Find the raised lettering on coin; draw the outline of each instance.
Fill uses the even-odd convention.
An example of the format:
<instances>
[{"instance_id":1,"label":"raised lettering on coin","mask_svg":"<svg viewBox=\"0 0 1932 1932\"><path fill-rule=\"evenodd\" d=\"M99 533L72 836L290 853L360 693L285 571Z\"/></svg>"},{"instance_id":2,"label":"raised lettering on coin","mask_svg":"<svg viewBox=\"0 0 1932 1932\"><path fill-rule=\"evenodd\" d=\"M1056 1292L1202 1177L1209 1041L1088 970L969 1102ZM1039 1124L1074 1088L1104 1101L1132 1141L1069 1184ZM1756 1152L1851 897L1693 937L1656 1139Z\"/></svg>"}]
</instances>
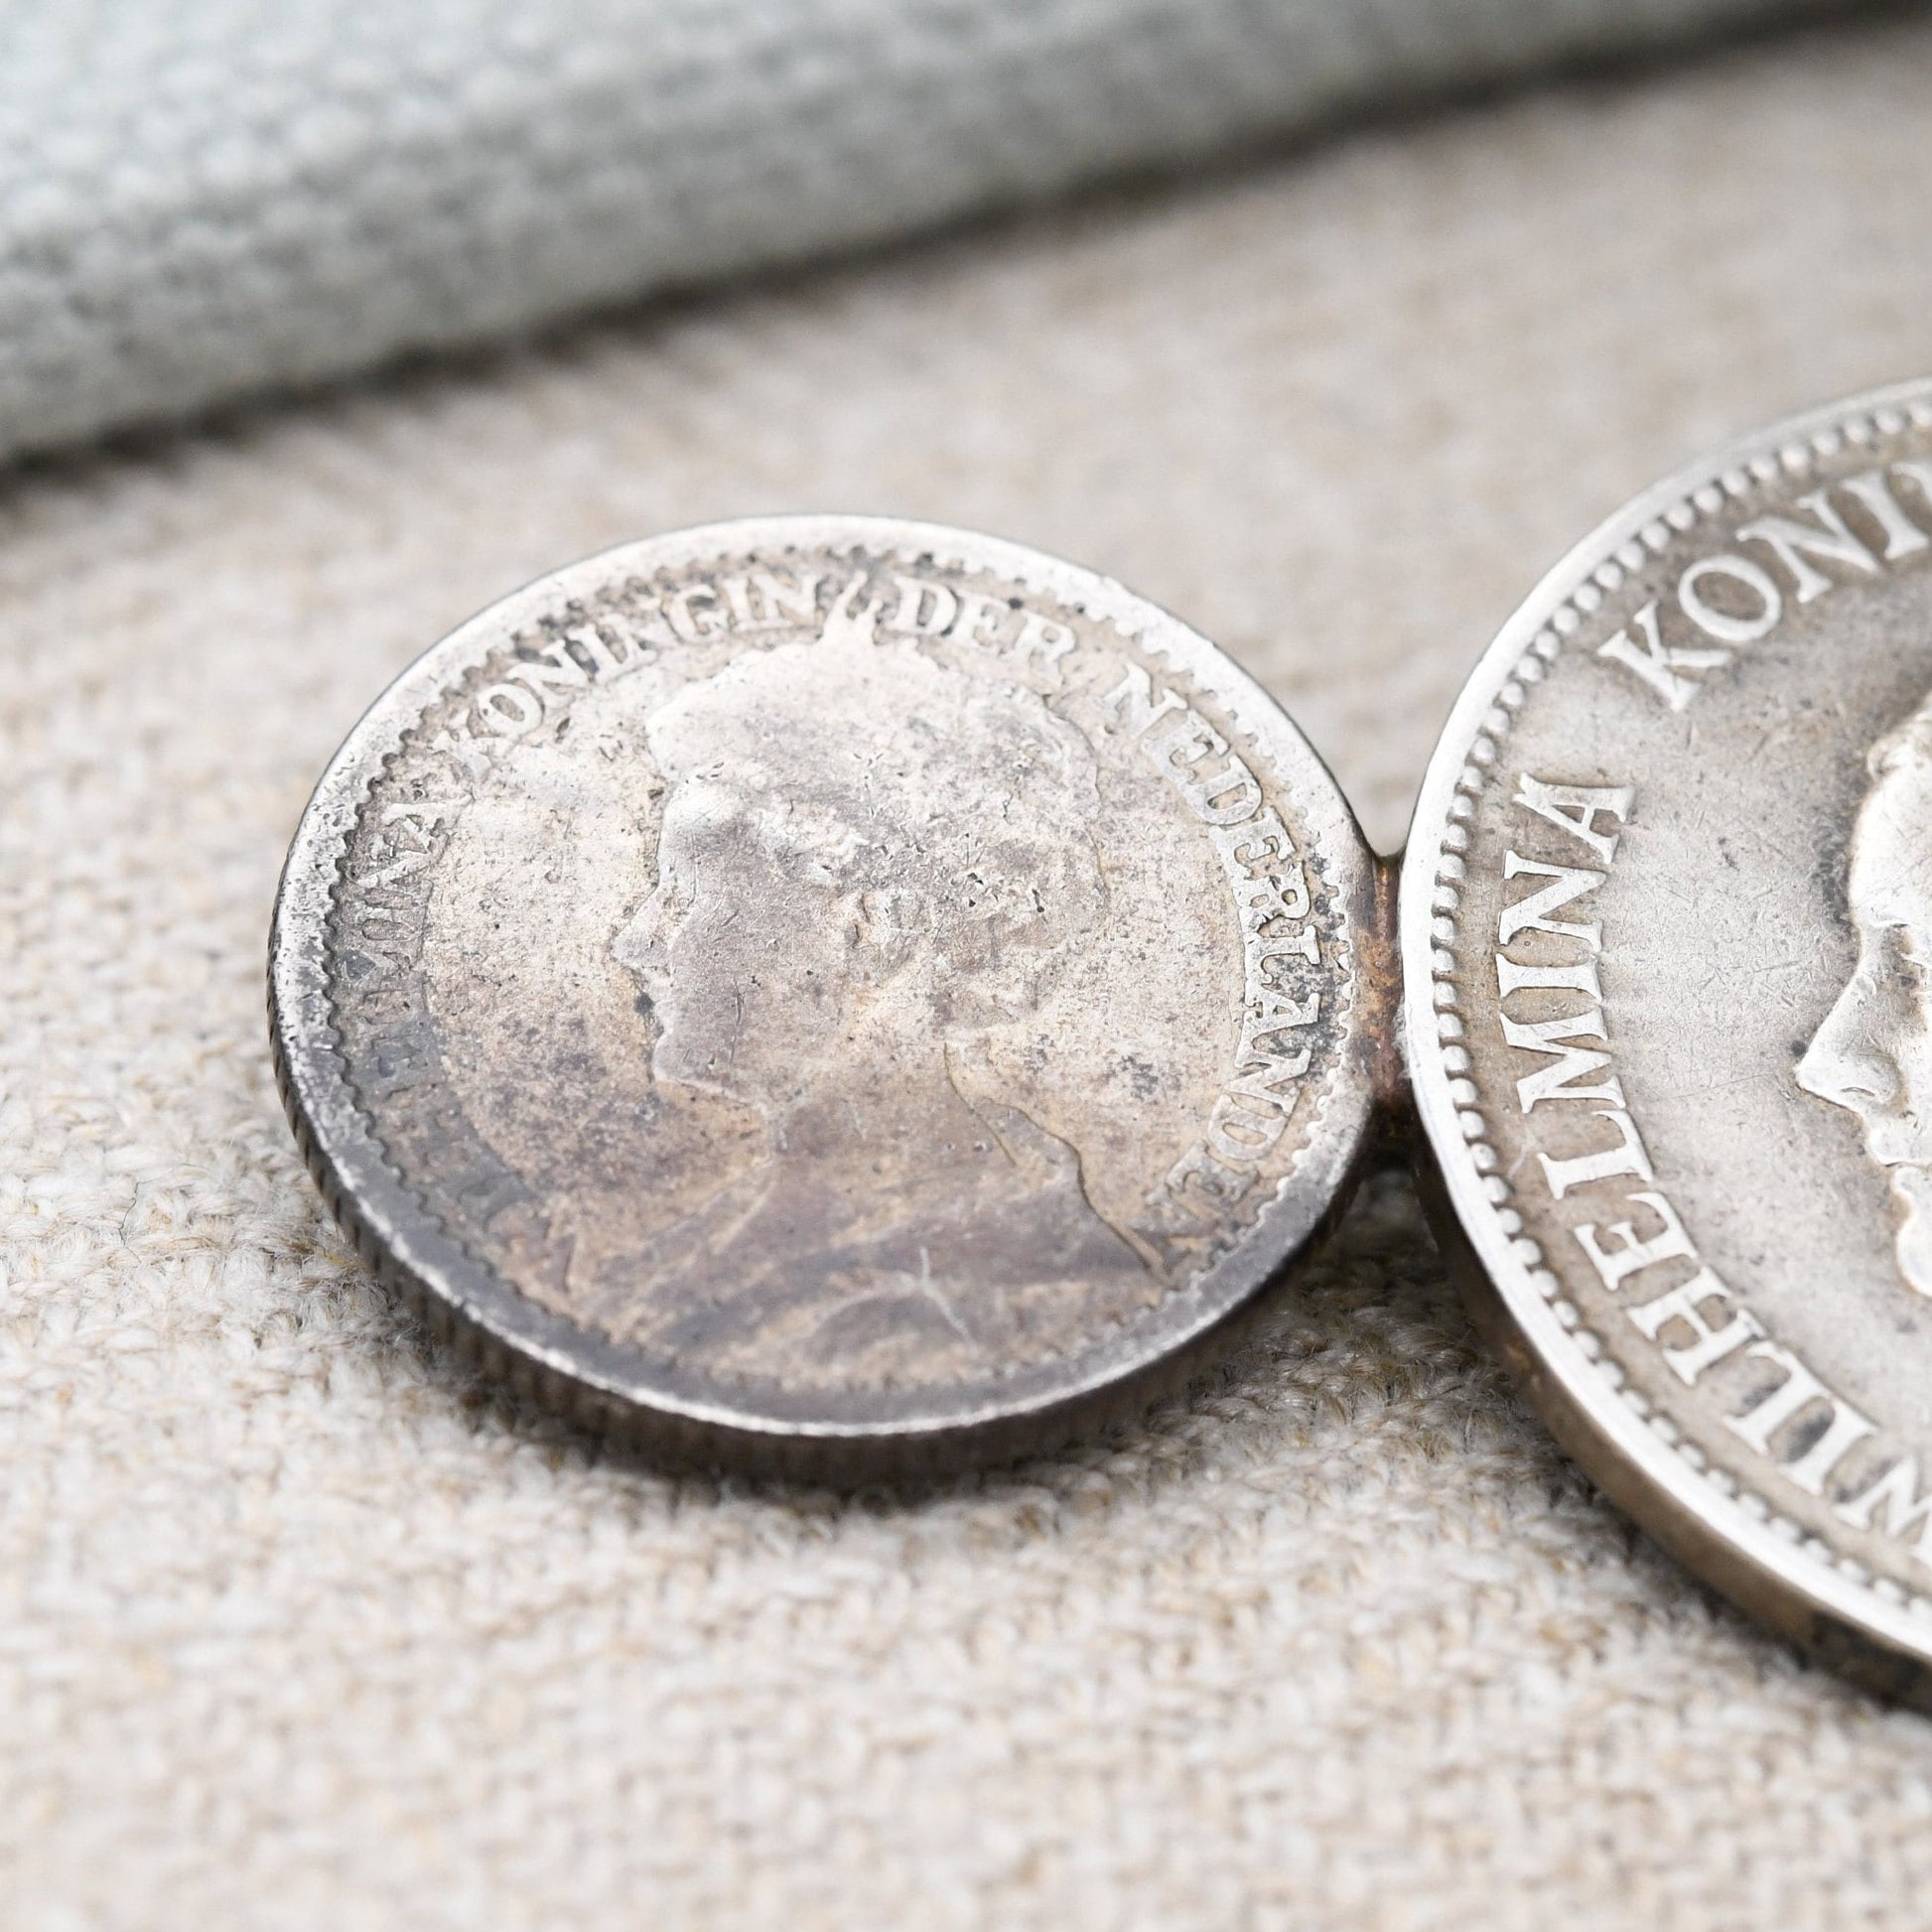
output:
<instances>
[{"instance_id":1,"label":"raised lettering on coin","mask_svg":"<svg viewBox=\"0 0 1932 1932\"><path fill-rule=\"evenodd\" d=\"M1932 1649L1932 387L1862 399L1757 437L1646 495L1587 539L1504 630L1470 683L1431 765L1405 867L1401 910L1407 1054L1448 1196L1484 1269L1478 1301L1565 1441L1660 1535L1759 1614L1897 1685L1918 1682Z\"/></svg>"}]
</instances>

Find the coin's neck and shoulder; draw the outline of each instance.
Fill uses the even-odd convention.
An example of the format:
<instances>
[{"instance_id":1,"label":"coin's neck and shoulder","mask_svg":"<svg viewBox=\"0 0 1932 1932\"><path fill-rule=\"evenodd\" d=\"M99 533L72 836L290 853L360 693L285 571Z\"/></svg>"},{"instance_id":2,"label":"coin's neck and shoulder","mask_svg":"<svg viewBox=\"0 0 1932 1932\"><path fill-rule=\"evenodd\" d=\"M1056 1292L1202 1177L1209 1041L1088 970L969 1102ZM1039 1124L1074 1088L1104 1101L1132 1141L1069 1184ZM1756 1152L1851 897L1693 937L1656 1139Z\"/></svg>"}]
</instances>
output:
<instances>
[{"instance_id":1,"label":"coin's neck and shoulder","mask_svg":"<svg viewBox=\"0 0 1932 1932\"><path fill-rule=\"evenodd\" d=\"M871 1219L889 1203L894 1220L919 1219L924 1211L952 1220L966 1204L1043 1194L1062 1198L1067 1212L1091 1215L1074 1148L997 1093L996 1077L979 1040L947 1040L935 1034L913 1044L899 1029L887 1034L862 1022L849 1026L798 1079L753 1103L765 1118L766 1156L713 1199L730 1195L749 1210L779 1186L793 1198L807 1191L834 1220Z\"/></svg>"},{"instance_id":2,"label":"coin's neck and shoulder","mask_svg":"<svg viewBox=\"0 0 1932 1932\"><path fill-rule=\"evenodd\" d=\"M944 1324L968 1351L990 1347L1026 1308L1038 1315L1069 1294L1082 1306L1096 1291L1130 1299L1144 1292L1147 1271L1136 1249L1090 1204L1074 1147L993 1093L990 1072L972 1050L930 1041L930 1051L905 1057L856 1051L857 1041L841 1038L834 1077L815 1079L768 1109L766 1157L732 1177L631 1261L684 1287L678 1305L658 1311L656 1339L678 1345L698 1331L719 1346L734 1336L755 1350L781 1309L792 1348L814 1348L812 1322L867 1308L880 1334L929 1319L931 1298L944 1295Z\"/></svg>"}]
</instances>

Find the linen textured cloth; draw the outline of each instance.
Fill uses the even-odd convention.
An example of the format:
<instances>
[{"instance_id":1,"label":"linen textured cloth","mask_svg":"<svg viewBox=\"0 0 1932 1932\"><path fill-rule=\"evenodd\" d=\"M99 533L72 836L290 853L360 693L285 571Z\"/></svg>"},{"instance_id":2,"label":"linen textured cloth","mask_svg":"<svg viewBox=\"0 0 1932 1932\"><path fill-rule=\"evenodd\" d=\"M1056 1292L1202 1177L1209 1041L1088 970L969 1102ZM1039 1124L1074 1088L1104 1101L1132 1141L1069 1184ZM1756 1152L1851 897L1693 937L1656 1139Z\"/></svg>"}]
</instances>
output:
<instances>
[{"instance_id":1,"label":"linen textured cloth","mask_svg":"<svg viewBox=\"0 0 1932 1932\"><path fill-rule=\"evenodd\" d=\"M277 868L312 779L371 695L453 621L537 572L620 539L706 517L820 505L927 515L1013 534L1116 573L1220 638L1285 698L1388 845L1453 691L1500 619L1569 542L1625 495L1721 435L1932 361L1932 24L1907 19L1824 30L1615 83L1578 84L1336 140L1301 156L574 334L549 345L6 479L0 500L0 1921L12 1932L216 1927L1095 1932L1914 1926L1932 1893L1932 1722L1883 1709L1800 1661L1707 1593L1597 1496L1515 1399L1467 1327L1401 1179L1378 1181L1252 1346L1140 1425L1066 1455L908 1497L792 1492L659 1476L469 1377L372 1290L301 1172L272 1087L261 1018L264 938Z\"/></svg>"},{"instance_id":2,"label":"linen textured cloth","mask_svg":"<svg viewBox=\"0 0 1932 1932\"><path fill-rule=\"evenodd\" d=\"M588 306L881 237L1123 169L1175 160L1298 129L1359 104L1512 75L1565 57L1636 51L1776 13L1830 10L1831 0L0 0L0 455L188 411L267 384L315 381L413 348L475 342Z\"/></svg>"}]
</instances>

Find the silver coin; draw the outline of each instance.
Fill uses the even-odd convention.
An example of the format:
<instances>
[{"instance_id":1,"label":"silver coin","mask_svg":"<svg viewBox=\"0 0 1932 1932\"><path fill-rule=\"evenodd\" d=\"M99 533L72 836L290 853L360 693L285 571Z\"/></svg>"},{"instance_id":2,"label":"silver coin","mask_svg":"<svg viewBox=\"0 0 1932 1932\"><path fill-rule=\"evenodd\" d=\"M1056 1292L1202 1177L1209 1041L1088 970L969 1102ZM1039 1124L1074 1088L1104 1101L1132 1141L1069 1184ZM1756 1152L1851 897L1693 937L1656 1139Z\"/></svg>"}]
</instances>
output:
<instances>
[{"instance_id":1,"label":"silver coin","mask_svg":"<svg viewBox=\"0 0 1932 1932\"><path fill-rule=\"evenodd\" d=\"M1426 775L1400 894L1406 1050L1443 1189L1476 1260L1475 1305L1561 1439L1661 1538L1748 1608L1877 1683L1922 1693L1932 1650L1932 385L1859 398L1754 436L1641 496L1571 553L1507 623L1465 689Z\"/></svg>"},{"instance_id":2,"label":"silver coin","mask_svg":"<svg viewBox=\"0 0 1932 1932\"><path fill-rule=\"evenodd\" d=\"M584 1417L665 1449L788 1471L845 1475L939 1465L1036 1448L1173 1382L1334 1210L1365 1142L1386 1016L1377 1001L1376 870L1334 782L1276 705L1205 639L1108 580L1012 545L934 527L853 516L729 523L623 547L550 576L465 624L406 672L358 726L322 780L290 851L271 943L272 1034L291 1119L324 1192L374 1267L452 1334Z\"/></svg>"}]
</instances>

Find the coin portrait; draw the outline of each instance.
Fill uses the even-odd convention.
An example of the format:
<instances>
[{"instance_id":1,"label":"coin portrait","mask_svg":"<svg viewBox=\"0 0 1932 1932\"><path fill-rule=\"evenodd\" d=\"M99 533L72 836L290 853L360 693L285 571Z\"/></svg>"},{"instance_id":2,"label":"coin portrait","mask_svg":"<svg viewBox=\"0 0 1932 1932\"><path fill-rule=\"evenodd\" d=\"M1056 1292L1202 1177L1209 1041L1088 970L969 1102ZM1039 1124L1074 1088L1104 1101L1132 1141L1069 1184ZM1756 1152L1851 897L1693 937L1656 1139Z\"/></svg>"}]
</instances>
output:
<instances>
[{"instance_id":1,"label":"coin portrait","mask_svg":"<svg viewBox=\"0 0 1932 1932\"><path fill-rule=\"evenodd\" d=\"M755 1112L765 1144L758 1160L630 1261L628 1275L680 1283L676 1312L592 1295L602 1325L751 1369L861 1376L944 1361L987 1367L1054 1320L1053 1304L1078 1300L1126 1312L1146 1297L1151 1262L1095 1211L1083 1190L1079 1152L977 1077L987 1031L1036 1012L1044 975L1081 971L1083 938L1099 926L1107 899L1091 829L1101 807L1092 751L1026 686L977 680L924 654L911 639L877 637L878 607L850 608L863 580L844 593L821 636L735 661L645 718L644 738L667 785L654 857L655 886L613 942L656 1028L650 1067L657 1081L718 1094Z\"/></svg>"},{"instance_id":2,"label":"coin portrait","mask_svg":"<svg viewBox=\"0 0 1932 1932\"><path fill-rule=\"evenodd\" d=\"M483 1352L532 1366L593 1419L776 1467L857 1469L1043 1441L1053 1426L1185 1370L1334 1210L1368 1130L1374 1011L1355 991L1373 934L1371 862L1331 780L1275 707L1204 640L1107 581L992 540L864 519L768 519L630 546L544 580L438 645L369 715L324 782L292 856L274 945L275 1022L294 1114L326 1188L398 1286Z\"/></svg>"},{"instance_id":3,"label":"coin portrait","mask_svg":"<svg viewBox=\"0 0 1932 1932\"><path fill-rule=\"evenodd\" d=\"M1443 1193L1480 1266L1469 1275L1475 1311L1519 1367L1558 1433L1654 1531L1756 1611L1807 1642L1860 1646L1916 1678L1932 1648L1932 400L1915 388L1852 403L1751 440L1645 495L1580 546L1510 621L1466 690L1426 779L1402 893L1406 1039Z\"/></svg>"},{"instance_id":4,"label":"coin portrait","mask_svg":"<svg viewBox=\"0 0 1932 1932\"><path fill-rule=\"evenodd\" d=\"M1861 806L1851 842L1847 911L1859 941L1858 963L1799 1063L1798 1081L1809 1093L1843 1108L1861 1123L1868 1156L1885 1173L1899 1217L1895 1249L1900 1276L1915 1293L1932 1297L1932 699L1875 744L1865 763L1872 782Z\"/></svg>"}]
</instances>

